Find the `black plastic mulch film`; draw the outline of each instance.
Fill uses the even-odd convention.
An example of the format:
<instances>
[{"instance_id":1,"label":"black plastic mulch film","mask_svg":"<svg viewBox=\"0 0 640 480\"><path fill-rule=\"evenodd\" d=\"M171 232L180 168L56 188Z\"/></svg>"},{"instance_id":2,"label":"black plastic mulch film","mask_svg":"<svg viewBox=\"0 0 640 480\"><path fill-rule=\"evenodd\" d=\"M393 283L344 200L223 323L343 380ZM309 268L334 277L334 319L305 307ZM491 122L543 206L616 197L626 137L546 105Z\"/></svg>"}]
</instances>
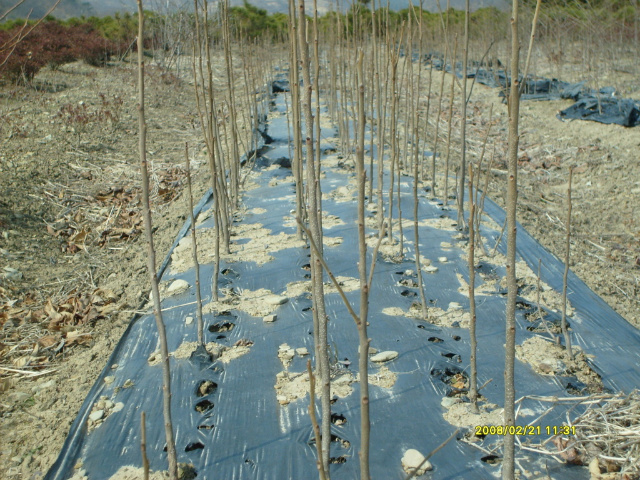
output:
<instances>
[{"instance_id":1,"label":"black plastic mulch film","mask_svg":"<svg viewBox=\"0 0 640 480\"><path fill-rule=\"evenodd\" d=\"M608 124L616 124L628 127L640 126L640 101L617 97L614 87L605 87L598 90L589 89L585 86L585 82L570 83L559 80L528 75L526 79L520 78L521 83L524 82L522 100L551 100L568 99L576 101L573 105L559 112L557 116L560 120L585 120ZM503 90L509 87L511 79L503 68L501 64L489 67L470 62L467 77L474 78L479 83L494 88L501 88L500 96L504 97ZM434 55L426 57L428 61L432 62L435 68L441 70L445 67L448 72L453 71L450 64L444 65L443 60ZM458 77L462 77L462 64L457 62L455 70Z\"/></svg>"},{"instance_id":2,"label":"black plastic mulch film","mask_svg":"<svg viewBox=\"0 0 640 480\"><path fill-rule=\"evenodd\" d=\"M205 340L230 345L243 338L255 342L248 353L225 364L171 358L173 419L179 462L193 463L200 479L308 480L317 477L307 396L282 407L276 399L276 374L284 369L276 354L281 343L313 350L311 299L303 294L276 308L277 320L271 324L236 310L223 317L236 325L222 335L206 328L222 319L205 314ZM418 289L398 284L402 273L415 268L412 248L413 228L403 229L410 250L401 264L378 260L371 294L369 335L377 351L395 350L400 356L384 365L399 376L393 388L371 387L371 471L374 479L404 479L400 460L407 449L414 448L425 454L434 449L456 429L444 420L441 400L450 391L441 374L469 370L469 337L467 328L444 328L403 316L384 315L382 309L393 306L408 310ZM134 318L86 399L57 460L46 476L46 480L70 479L79 460L90 480L106 480L124 465L141 466L140 441L140 411L147 413L147 448L152 470L167 469L162 411L161 365L150 366L147 360L159 343L152 313ZM575 344L593 357L593 366L609 391L628 391L640 385L640 334L572 273L569 277L569 299L576 312L569 318ZM468 281L468 267L452 231L420 227L421 254L435 262L438 257L447 256L436 274L425 274L425 292L430 303L446 310L450 302L457 302L468 312L468 298L459 292L458 273ZM481 392L488 400L501 406L503 398L505 294L478 296L478 345L479 385L493 379ZM292 247L274 254L274 260L260 266L250 261L220 265L228 273L221 282L236 290L266 288L281 295L289 282L304 280L309 249ZM260 206L266 213L248 213L242 222L262 224L276 235L280 232L293 233L296 229L282 225L295 203L293 182L281 181L292 173L287 168L263 169L257 188L244 193L243 202L249 210ZM334 480L359 478L359 384L354 382L352 394L333 403L333 411L346 421L332 426L335 437L346 441L332 442L331 456L342 460L331 467ZM325 248L325 256L335 275L357 277L356 203L324 199L322 208L346 223L325 229L325 236L344 238L341 245ZM493 479L500 467L480 460L486 454L454 439L431 459L434 467L424 478L441 479ZM195 317L195 306L170 308L195 301L193 270L174 276L168 268L162 275L162 281L183 278L191 285L185 293L162 300L170 351L175 351L182 342L197 340L196 322L186 325L185 316ZM331 350L341 359L349 359L357 366L358 335L355 325L336 292L326 295ZM518 254L536 272L538 259L542 260L541 280L560 292L564 265L536 242L522 227L518 229ZM576 379L537 375L528 364L516 362L517 395L570 396L566 388ZM284 97L279 93L272 98L275 115L266 127L273 142L262 149L262 165L281 158L288 139ZM524 451L517 451L519 462L530 471L546 471L555 479L583 479L586 472ZM121 411L112 414L97 428L88 433L87 418L102 395L125 405ZM419 219L455 218L455 209L444 210L423 191L420 195ZM324 168L323 191L328 192L344 184L355 175L350 169ZM550 407L546 403L525 399L519 424L525 424ZM531 337L525 301L517 311L517 344ZM571 405L559 405L538 424L544 427L562 424ZM411 178L401 177L403 212L412 212ZM211 264L201 265L203 298L210 298ZM500 226L505 212L488 200L484 211ZM288 371L303 372L308 357L294 357ZM490 247L496 242L500 232L483 226L482 233ZM197 387L205 380L218 385L203 396ZM323 129L324 146L331 148L335 132ZM359 295L356 290L346 295L357 309ZM197 210L210 208L210 194L203 199ZM504 276L504 267L495 267L495 275ZM116 378L109 386L103 381L107 375ZM380 366L370 363L370 373L375 374ZM487 436L485 446L499 441ZM452 249L443 249L442 242L451 243ZM282 182L268 186L275 176ZM210 219L198 228L211 227ZM128 379L134 386L122 388ZM188 230L186 224L177 240Z\"/></svg>"}]
</instances>

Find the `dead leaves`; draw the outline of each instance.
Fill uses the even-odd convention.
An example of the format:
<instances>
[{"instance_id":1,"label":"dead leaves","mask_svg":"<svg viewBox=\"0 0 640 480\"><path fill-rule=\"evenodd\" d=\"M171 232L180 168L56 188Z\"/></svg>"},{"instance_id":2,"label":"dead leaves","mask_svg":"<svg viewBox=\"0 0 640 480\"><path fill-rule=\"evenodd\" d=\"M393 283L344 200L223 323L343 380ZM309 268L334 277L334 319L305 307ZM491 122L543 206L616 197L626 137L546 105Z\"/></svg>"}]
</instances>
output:
<instances>
[{"instance_id":1,"label":"dead leaves","mask_svg":"<svg viewBox=\"0 0 640 480\"><path fill-rule=\"evenodd\" d=\"M90 330L97 322L118 310L117 302L118 297L110 290L96 289L89 292L72 292L63 301L55 302L50 298L42 308L35 309L28 298L19 305L17 301L7 299L4 295L0 296L4 301L0 306L0 324L3 334L0 340L0 360L10 359L12 367L31 370L40 368L51 362L57 355L74 346L91 344L93 336Z\"/></svg>"},{"instance_id":2,"label":"dead leaves","mask_svg":"<svg viewBox=\"0 0 640 480\"><path fill-rule=\"evenodd\" d=\"M98 320L104 317L103 310L117 299L113 292L97 289L90 293L70 295L64 302L54 306L50 298L44 308L44 311L47 317L48 323L48 329L53 331L60 330L67 332L77 326L92 325Z\"/></svg>"},{"instance_id":3,"label":"dead leaves","mask_svg":"<svg viewBox=\"0 0 640 480\"><path fill-rule=\"evenodd\" d=\"M576 440L563 438L557 435L552 441L558 450L560 457L570 464L583 465L583 460L577 449L574 446Z\"/></svg>"}]
</instances>

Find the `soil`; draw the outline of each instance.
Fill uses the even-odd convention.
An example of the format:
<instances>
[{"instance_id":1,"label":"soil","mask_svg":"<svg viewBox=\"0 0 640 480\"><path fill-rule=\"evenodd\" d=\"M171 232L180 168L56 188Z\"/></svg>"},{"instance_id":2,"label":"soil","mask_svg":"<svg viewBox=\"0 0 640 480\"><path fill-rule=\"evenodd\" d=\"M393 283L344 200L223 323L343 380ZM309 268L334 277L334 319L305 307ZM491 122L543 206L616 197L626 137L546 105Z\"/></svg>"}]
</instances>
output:
<instances>
[{"instance_id":1,"label":"soil","mask_svg":"<svg viewBox=\"0 0 640 480\"><path fill-rule=\"evenodd\" d=\"M131 64L121 62L103 70L77 63L41 72L35 79L40 89L6 86L0 90L0 136L3 145L0 154L0 258L3 278L0 283L0 415L2 479L41 478L56 459L74 417L132 316L148 301L147 248L142 235L139 170L137 157L136 72ZM556 111L568 107L569 101L526 102L522 105L518 219L555 256L564 257L568 170L573 169L572 270L629 322L640 327L640 221L637 213L640 202L640 165L636 154L640 145L637 129L586 122L561 122L555 118ZM192 86L153 67L147 69L147 110L149 159L152 175L155 248L160 259L167 253L186 217L184 142L190 142L193 170L206 167ZM488 194L504 207L507 111L494 90L476 84L470 103L469 158L478 160L483 134L492 122L491 148L496 151L490 172ZM446 311L434 309L431 319L439 324L465 320L455 304ZM206 174L194 175L194 197L199 199L208 187ZM233 301L272 294L267 292L242 292ZM258 231L246 230L246 249L259 238ZM326 228L344 223L340 218L326 216ZM261 317L274 309L261 307L252 312ZM228 310L224 300L208 308ZM640 98L640 85L626 94ZM440 75L434 76L432 91L437 92ZM438 220L432 227L455 228ZM273 236L270 247L284 240ZM348 188L334 195L352 195Z\"/></svg>"},{"instance_id":2,"label":"soil","mask_svg":"<svg viewBox=\"0 0 640 480\"><path fill-rule=\"evenodd\" d=\"M69 64L55 71L43 70L35 79L36 88L6 86L0 89L1 135L0 171L0 271L0 413L2 478L41 478L56 459L71 424L90 389L134 313L148 300L150 287L147 271L147 247L142 234L139 163L137 153L137 75L133 65L124 62L100 69L80 63ZM164 258L186 218L184 142L190 143L193 170L206 167L192 86L152 66L146 70L148 141L148 159L150 164L155 248L159 259ZM194 175L194 198L199 199L208 187L205 175ZM77 113L66 116L60 112L72 110Z\"/></svg>"}]
</instances>

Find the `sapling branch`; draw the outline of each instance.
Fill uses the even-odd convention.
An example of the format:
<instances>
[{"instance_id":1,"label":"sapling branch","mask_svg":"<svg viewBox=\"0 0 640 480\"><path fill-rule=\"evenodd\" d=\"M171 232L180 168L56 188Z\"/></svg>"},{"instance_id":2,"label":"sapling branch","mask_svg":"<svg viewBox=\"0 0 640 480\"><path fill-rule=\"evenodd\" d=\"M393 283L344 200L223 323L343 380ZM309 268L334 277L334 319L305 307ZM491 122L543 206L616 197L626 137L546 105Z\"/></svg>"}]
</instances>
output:
<instances>
[{"instance_id":1,"label":"sapling branch","mask_svg":"<svg viewBox=\"0 0 640 480\"><path fill-rule=\"evenodd\" d=\"M470 307L470 325L469 329L470 341L470 387L469 396L474 412L478 414L477 398L478 400L477 379L477 359L476 314L475 287L475 223L476 207L474 199L473 190L474 170L471 162L469 165L469 178L468 182L469 192L469 219L468 223L469 229L468 251L469 283L468 291Z\"/></svg>"},{"instance_id":2,"label":"sapling branch","mask_svg":"<svg viewBox=\"0 0 640 480\"><path fill-rule=\"evenodd\" d=\"M323 456L320 428L317 419L315 409L315 378L311 366L311 361L307 360L307 369L309 380L310 398L309 409L309 413L314 433L316 447L318 458L316 462L319 473L320 480L326 480L326 474L322 460Z\"/></svg>"},{"instance_id":3,"label":"sapling branch","mask_svg":"<svg viewBox=\"0 0 640 480\"><path fill-rule=\"evenodd\" d=\"M572 182L573 168L569 168L569 174L567 194L567 202L568 200L567 212L565 252L562 299L562 309L561 326L569 359L573 361L574 358L571 343L571 337L568 330L566 318L567 302L567 296L568 276L570 256L571 228L572 196Z\"/></svg>"},{"instance_id":4,"label":"sapling branch","mask_svg":"<svg viewBox=\"0 0 640 480\"><path fill-rule=\"evenodd\" d=\"M141 452L143 468L143 480L149 480L149 459L148 461L146 446L147 446L146 431L146 416L145 411L141 411Z\"/></svg>"},{"instance_id":5,"label":"sapling branch","mask_svg":"<svg viewBox=\"0 0 640 480\"><path fill-rule=\"evenodd\" d=\"M186 168L188 205L192 243L192 254L195 272L196 299L197 305L197 325L198 343L204 347L202 301L201 294L200 273L200 269L197 252L197 238L195 224L192 188L188 144L185 142L185 156Z\"/></svg>"},{"instance_id":6,"label":"sapling branch","mask_svg":"<svg viewBox=\"0 0 640 480\"><path fill-rule=\"evenodd\" d=\"M139 93L138 116L139 138L139 153L142 182L143 217L148 249L148 260L147 265L151 283L154 312L160 343L163 374L163 411L170 480L177 480L177 459L171 414L171 380L166 331L162 315L158 279L156 271L156 265L149 192L149 178L146 154L146 136L145 103L144 61L143 52L144 14L141 0L137 0L138 12L138 89Z\"/></svg>"}]
</instances>

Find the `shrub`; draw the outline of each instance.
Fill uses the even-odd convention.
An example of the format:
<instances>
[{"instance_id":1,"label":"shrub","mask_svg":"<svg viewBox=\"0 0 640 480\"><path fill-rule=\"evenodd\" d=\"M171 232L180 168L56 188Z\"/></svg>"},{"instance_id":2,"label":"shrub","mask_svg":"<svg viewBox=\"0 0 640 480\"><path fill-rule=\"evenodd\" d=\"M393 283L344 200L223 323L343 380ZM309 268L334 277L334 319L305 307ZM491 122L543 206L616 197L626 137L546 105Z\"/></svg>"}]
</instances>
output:
<instances>
[{"instance_id":1,"label":"shrub","mask_svg":"<svg viewBox=\"0 0 640 480\"><path fill-rule=\"evenodd\" d=\"M48 65L55 69L65 64L78 60L82 60L91 65L98 66L104 65L112 55L121 49L120 45L101 36L91 24L70 25L66 26L54 21L48 21L42 23L16 45L13 45L21 32L22 26L17 24L12 29L0 32L0 64L4 64L0 72L3 77L12 82L29 82L43 66Z\"/></svg>"}]
</instances>

